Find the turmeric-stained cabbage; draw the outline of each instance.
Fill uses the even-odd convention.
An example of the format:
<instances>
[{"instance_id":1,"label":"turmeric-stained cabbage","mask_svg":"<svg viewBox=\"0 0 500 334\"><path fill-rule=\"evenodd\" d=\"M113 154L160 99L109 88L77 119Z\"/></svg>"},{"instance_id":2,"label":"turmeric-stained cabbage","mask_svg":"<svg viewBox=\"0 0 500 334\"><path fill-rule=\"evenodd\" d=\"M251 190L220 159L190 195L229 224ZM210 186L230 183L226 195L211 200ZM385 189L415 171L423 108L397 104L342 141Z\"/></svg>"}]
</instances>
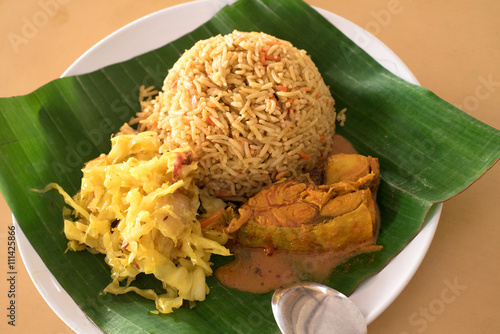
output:
<instances>
[{"instance_id":1,"label":"turmeric-stained cabbage","mask_svg":"<svg viewBox=\"0 0 500 334\"><path fill-rule=\"evenodd\" d=\"M122 135L112 138L112 150L87 163L84 168L80 191L72 198L56 184L49 185L46 190L56 188L64 197L67 204L72 208L65 213L64 232L69 241L68 249L73 251L88 250L105 254L105 261L111 268L112 282L104 289L105 293L122 294L131 291L155 301L157 310L162 313L168 313L181 306L184 301L203 301L209 290L205 278L213 273L209 262L211 254L230 255L229 250L222 245L228 240L224 233L211 230L205 235L197 219L197 212L200 205L200 191L194 183L197 167L190 150L181 149L170 152L162 151L161 142L153 132L144 132L136 135ZM157 294L153 289L141 289L130 285L139 273L151 274L161 281L165 292ZM219 206L209 202L206 207L215 209ZM205 201L210 201L209 196L201 196Z\"/></svg>"}]
</instances>

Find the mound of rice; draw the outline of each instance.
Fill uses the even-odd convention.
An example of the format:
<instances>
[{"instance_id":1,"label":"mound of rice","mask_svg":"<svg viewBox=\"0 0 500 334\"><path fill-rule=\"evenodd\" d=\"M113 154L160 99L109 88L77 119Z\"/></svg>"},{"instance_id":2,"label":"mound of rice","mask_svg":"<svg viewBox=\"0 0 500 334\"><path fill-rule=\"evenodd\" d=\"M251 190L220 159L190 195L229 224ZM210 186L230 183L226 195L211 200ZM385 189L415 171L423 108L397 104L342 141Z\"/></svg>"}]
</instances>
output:
<instances>
[{"instance_id":1,"label":"mound of rice","mask_svg":"<svg viewBox=\"0 0 500 334\"><path fill-rule=\"evenodd\" d=\"M225 36L219 35L196 43L193 47L185 52L169 71L162 89L154 99L150 98L142 102L142 110L130 124L139 123L138 131L154 130L158 132L169 150L189 146L193 148L199 157L200 180L198 185L206 188L214 195L230 199L244 198L252 195L281 177L289 177L312 171L330 153L335 127L336 116L333 99L317 68L305 51L295 48L291 43L263 33L235 31Z\"/></svg>"}]
</instances>

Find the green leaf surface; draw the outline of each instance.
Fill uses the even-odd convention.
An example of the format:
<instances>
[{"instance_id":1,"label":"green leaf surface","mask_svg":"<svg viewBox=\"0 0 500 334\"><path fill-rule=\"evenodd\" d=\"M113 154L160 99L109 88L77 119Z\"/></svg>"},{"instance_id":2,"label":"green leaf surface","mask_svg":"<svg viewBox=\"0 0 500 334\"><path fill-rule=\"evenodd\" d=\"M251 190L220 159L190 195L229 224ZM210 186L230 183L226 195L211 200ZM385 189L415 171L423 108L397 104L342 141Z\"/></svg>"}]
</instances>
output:
<instances>
[{"instance_id":1,"label":"green leaf surface","mask_svg":"<svg viewBox=\"0 0 500 334\"><path fill-rule=\"evenodd\" d=\"M298 0L241 0L225 7L203 26L164 47L124 62L87 74L55 80L28 95L0 99L0 188L23 231L54 276L94 322L108 333L279 333L270 308L271 294L256 295L225 288L213 276L207 280L211 290L206 301L198 303L194 309L184 308L167 315L149 314L154 307L153 303L134 294L116 296L99 294L109 282L109 269L101 257L85 252L65 252L67 242L62 231L62 198L53 192L41 195L30 190L42 188L50 182L57 182L71 194L79 189L82 163L110 150L110 135L139 110L138 87L142 84L160 86L167 72L182 51L192 46L195 41L236 29L262 31L290 41L296 46L307 50L319 68L337 103L337 109L348 107L348 124L337 131L351 141L360 153L379 157L381 165L382 181L378 196L382 222L379 243L385 247L381 252L357 257L335 270L330 279L330 285L349 295L363 280L379 271L418 233L433 203L442 202L463 190L484 173L500 157L500 131L478 121L444 101L426 89L406 82L386 70L308 5ZM138 278L137 285L161 286L152 278L144 275ZM214 257L215 267L228 259Z\"/></svg>"}]
</instances>

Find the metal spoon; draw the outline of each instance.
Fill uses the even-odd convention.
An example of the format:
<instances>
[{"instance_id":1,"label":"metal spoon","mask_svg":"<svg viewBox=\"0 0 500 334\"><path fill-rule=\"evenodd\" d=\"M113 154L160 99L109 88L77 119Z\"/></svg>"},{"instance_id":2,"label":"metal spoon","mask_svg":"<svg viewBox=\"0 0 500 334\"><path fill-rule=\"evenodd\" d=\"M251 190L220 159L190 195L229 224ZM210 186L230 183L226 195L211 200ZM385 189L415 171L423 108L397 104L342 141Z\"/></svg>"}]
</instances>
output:
<instances>
[{"instance_id":1,"label":"metal spoon","mask_svg":"<svg viewBox=\"0 0 500 334\"><path fill-rule=\"evenodd\" d=\"M361 312L351 300L341 293L331 288L320 284L308 282L295 282L283 286L277 289L274 293L272 299L272 309L274 316L279 328L283 334L319 334L323 333L348 334L367 334L367 326L364 318Z\"/></svg>"}]
</instances>

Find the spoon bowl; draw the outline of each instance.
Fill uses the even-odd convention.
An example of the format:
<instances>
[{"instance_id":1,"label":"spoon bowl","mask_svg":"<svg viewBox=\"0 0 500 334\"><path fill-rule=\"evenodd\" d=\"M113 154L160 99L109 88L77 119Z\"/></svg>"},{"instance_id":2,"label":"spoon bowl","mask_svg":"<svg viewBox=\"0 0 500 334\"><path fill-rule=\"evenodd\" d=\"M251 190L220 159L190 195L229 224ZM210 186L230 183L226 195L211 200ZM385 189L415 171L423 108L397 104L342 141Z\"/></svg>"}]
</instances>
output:
<instances>
[{"instance_id":1,"label":"spoon bowl","mask_svg":"<svg viewBox=\"0 0 500 334\"><path fill-rule=\"evenodd\" d=\"M329 287L317 283L307 282L294 282L283 286L277 289L274 293L272 299L272 309L274 316L279 328L283 334L320 334L324 333L345 334L367 334L367 326L364 317L358 307L347 297L341 293Z\"/></svg>"}]
</instances>

